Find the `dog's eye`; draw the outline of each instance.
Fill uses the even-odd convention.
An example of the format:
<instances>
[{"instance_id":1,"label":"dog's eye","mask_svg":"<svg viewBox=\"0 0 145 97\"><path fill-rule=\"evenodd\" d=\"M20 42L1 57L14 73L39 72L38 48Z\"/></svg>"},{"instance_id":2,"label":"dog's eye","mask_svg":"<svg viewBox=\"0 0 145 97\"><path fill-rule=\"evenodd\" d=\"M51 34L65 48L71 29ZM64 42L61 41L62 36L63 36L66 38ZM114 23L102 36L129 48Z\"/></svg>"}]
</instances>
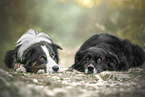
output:
<instances>
[{"instance_id":1,"label":"dog's eye","mask_svg":"<svg viewBox=\"0 0 145 97\"><path fill-rule=\"evenodd\" d=\"M86 57L85 60L89 60L89 57Z\"/></svg>"},{"instance_id":2,"label":"dog's eye","mask_svg":"<svg viewBox=\"0 0 145 97\"><path fill-rule=\"evenodd\" d=\"M101 58L98 58L98 61L101 61Z\"/></svg>"},{"instance_id":3,"label":"dog's eye","mask_svg":"<svg viewBox=\"0 0 145 97\"><path fill-rule=\"evenodd\" d=\"M46 56L44 55L42 56L41 56L40 60L46 60Z\"/></svg>"},{"instance_id":4,"label":"dog's eye","mask_svg":"<svg viewBox=\"0 0 145 97\"><path fill-rule=\"evenodd\" d=\"M102 58L99 58L98 57L97 62L101 62L102 60Z\"/></svg>"},{"instance_id":5,"label":"dog's eye","mask_svg":"<svg viewBox=\"0 0 145 97\"><path fill-rule=\"evenodd\" d=\"M52 53L49 55L53 58L56 56L54 55L56 54Z\"/></svg>"}]
</instances>

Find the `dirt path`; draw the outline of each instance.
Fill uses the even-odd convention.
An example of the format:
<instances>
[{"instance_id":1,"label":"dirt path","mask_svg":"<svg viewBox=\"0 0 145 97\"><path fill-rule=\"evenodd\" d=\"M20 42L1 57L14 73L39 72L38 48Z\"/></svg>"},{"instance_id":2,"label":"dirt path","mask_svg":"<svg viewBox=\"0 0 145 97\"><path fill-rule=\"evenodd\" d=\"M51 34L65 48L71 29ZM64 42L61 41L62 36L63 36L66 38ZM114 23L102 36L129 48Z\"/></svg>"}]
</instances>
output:
<instances>
[{"instance_id":1,"label":"dirt path","mask_svg":"<svg viewBox=\"0 0 145 97\"><path fill-rule=\"evenodd\" d=\"M131 69L127 72L112 72L106 71L99 74L85 74L77 71L73 71L63 68L62 72L57 73L53 74L43 74L23 73L15 72L13 71L9 72L9 73L1 69L0 70L0 84L1 82L0 89L0 97L51 97L145 97L145 72L143 69L139 68Z\"/></svg>"}]
</instances>

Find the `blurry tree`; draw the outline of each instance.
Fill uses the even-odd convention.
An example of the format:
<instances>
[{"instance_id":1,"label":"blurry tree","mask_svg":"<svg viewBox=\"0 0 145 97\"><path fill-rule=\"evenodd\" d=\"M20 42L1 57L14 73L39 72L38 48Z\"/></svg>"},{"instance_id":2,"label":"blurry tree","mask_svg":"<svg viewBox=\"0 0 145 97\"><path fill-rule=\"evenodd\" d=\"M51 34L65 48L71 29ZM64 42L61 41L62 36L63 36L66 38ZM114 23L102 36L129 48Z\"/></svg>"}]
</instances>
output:
<instances>
[{"instance_id":1,"label":"blurry tree","mask_svg":"<svg viewBox=\"0 0 145 97\"><path fill-rule=\"evenodd\" d=\"M110 9L106 12L109 12L108 16L111 18L106 21L107 23L105 25L107 28L107 30L112 31L120 36L120 37L129 39L136 44L138 44L143 47L144 46L145 48L145 11L144 13L145 7L145 0L118 0L118 1L117 3L116 0L111 0L108 2L109 8ZM122 1L123 2L119 2L120 1Z\"/></svg>"},{"instance_id":2,"label":"blurry tree","mask_svg":"<svg viewBox=\"0 0 145 97\"><path fill-rule=\"evenodd\" d=\"M87 32L84 34L95 33L102 32L111 33L119 36L119 37L128 39L132 41L133 43L138 44L143 47L145 48L145 11L144 13L145 7L145 0L73 0L83 7L90 8L91 11L87 11L89 12L83 17L86 17L82 20L86 22L84 23L82 23L81 27L84 28L82 32ZM81 19L80 22L82 22Z\"/></svg>"},{"instance_id":3,"label":"blurry tree","mask_svg":"<svg viewBox=\"0 0 145 97\"><path fill-rule=\"evenodd\" d=\"M54 41L55 42L61 45L71 45L75 44L74 41L70 42L69 41L73 40L73 35L75 31L75 25L77 22L77 18L81 16L83 12L83 9L81 8L73 2L71 1L63 3L58 1L59 0L42 0L40 3L40 0L33 0L29 1L25 0L24 1L18 0L14 0L8 1L4 0L0 0L0 11L1 9L0 16L0 25L1 29L0 34L0 45L1 43L0 50L1 55L0 58L0 63L4 62L3 61L4 56L7 50L13 49L15 45L15 43L21 35L29 29L31 28L36 30L37 31L42 31L48 34ZM0 65L1 67L1 63Z\"/></svg>"},{"instance_id":4,"label":"blurry tree","mask_svg":"<svg viewBox=\"0 0 145 97\"><path fill-rule=\"evenodd\" d=\"M82 44L84 41L94 34L99 33L110 33L118 36L122 38L126 38L130 40L134 43L139 45L145 48L145 11L144 13L145 7L145 0L40 0L12 0L8 1L6 0L0 0L0 28L1 26L0 35L0 45L1 43L0 50L1 55L0 58L0 63L2 62L6 51L15 47L15 43L20 36L29 29L32 28L38 31L42 31L46 33L57 43L64 47L75 47Z\"/></svg>"}]
</instances>

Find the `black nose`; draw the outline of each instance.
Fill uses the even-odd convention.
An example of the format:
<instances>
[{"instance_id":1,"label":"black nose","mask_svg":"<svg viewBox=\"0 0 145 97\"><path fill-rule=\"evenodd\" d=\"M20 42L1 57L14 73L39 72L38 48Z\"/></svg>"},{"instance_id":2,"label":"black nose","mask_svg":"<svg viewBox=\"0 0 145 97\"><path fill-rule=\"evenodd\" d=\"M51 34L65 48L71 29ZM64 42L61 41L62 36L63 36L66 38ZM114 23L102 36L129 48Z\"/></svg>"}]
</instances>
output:
<instances>
[{"instance_id":1,"label":"black nose","mask_svg":"<svg viewBox=\"0 0 145 97\"><path fill-rule=\"evenodd\" d=\"M58 66L55 66L51 68L56 72L60 69L59 68Z\"/></svg>"},{"instance_id":2,"label":"black nose","mask_svg":"<svg viewBox=\"0 0 145 97\"><path fill-rule=\"evenodd\" d=\"M93 71L94 69L94 67L92 66L88 66L88 71Z\"/></svg>"}]
</instances>

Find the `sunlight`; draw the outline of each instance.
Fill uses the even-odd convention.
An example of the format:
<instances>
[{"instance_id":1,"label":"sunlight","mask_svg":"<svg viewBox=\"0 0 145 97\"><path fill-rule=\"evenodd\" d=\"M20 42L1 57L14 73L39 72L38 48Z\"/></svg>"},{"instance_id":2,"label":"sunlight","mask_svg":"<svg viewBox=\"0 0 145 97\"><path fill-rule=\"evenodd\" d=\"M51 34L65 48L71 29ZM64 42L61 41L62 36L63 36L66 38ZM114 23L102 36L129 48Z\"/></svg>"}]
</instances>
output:
<instances>
[{"instance_id":1,"label":"sunlight","mask_svg":"<svg viewBox=\"0 0 145 97\"><path fill-rule=\"evenodd\" d=\"M89 8L90 8L94 6L94 0L75 0L76 2L82 6Z\"/></svg>"},{"instance_id":2,"label":"sunlight","mask_svg":"<svg viewBox=\"0 0 145 97\"><path fill-rule=\"evenodd\" d=\"M76 2L80 5L87 8L91 8L95 6L97 6L101 4L102 0L73 0Z\"/></svg>"},{"instance_id":3,"label":"sunlight","mask_svg":"<svg viewBox=\"0 0 145 97\"><path fill-rule=\"evenodd\" d=\"M101 4L102 2L102 0L94 0L95 2L96 7L97 6Z\"/></svg>"},{"instance_id":4,"label":"sunlight","mask_svg":"<svg viewBox=\"0 0 145 97\"><path fill-rule=\"evenodd\" d=\"M92 0L80 0L85 7L90 8L94 6L94 1Z\"/></svg>"}]
</instances>

